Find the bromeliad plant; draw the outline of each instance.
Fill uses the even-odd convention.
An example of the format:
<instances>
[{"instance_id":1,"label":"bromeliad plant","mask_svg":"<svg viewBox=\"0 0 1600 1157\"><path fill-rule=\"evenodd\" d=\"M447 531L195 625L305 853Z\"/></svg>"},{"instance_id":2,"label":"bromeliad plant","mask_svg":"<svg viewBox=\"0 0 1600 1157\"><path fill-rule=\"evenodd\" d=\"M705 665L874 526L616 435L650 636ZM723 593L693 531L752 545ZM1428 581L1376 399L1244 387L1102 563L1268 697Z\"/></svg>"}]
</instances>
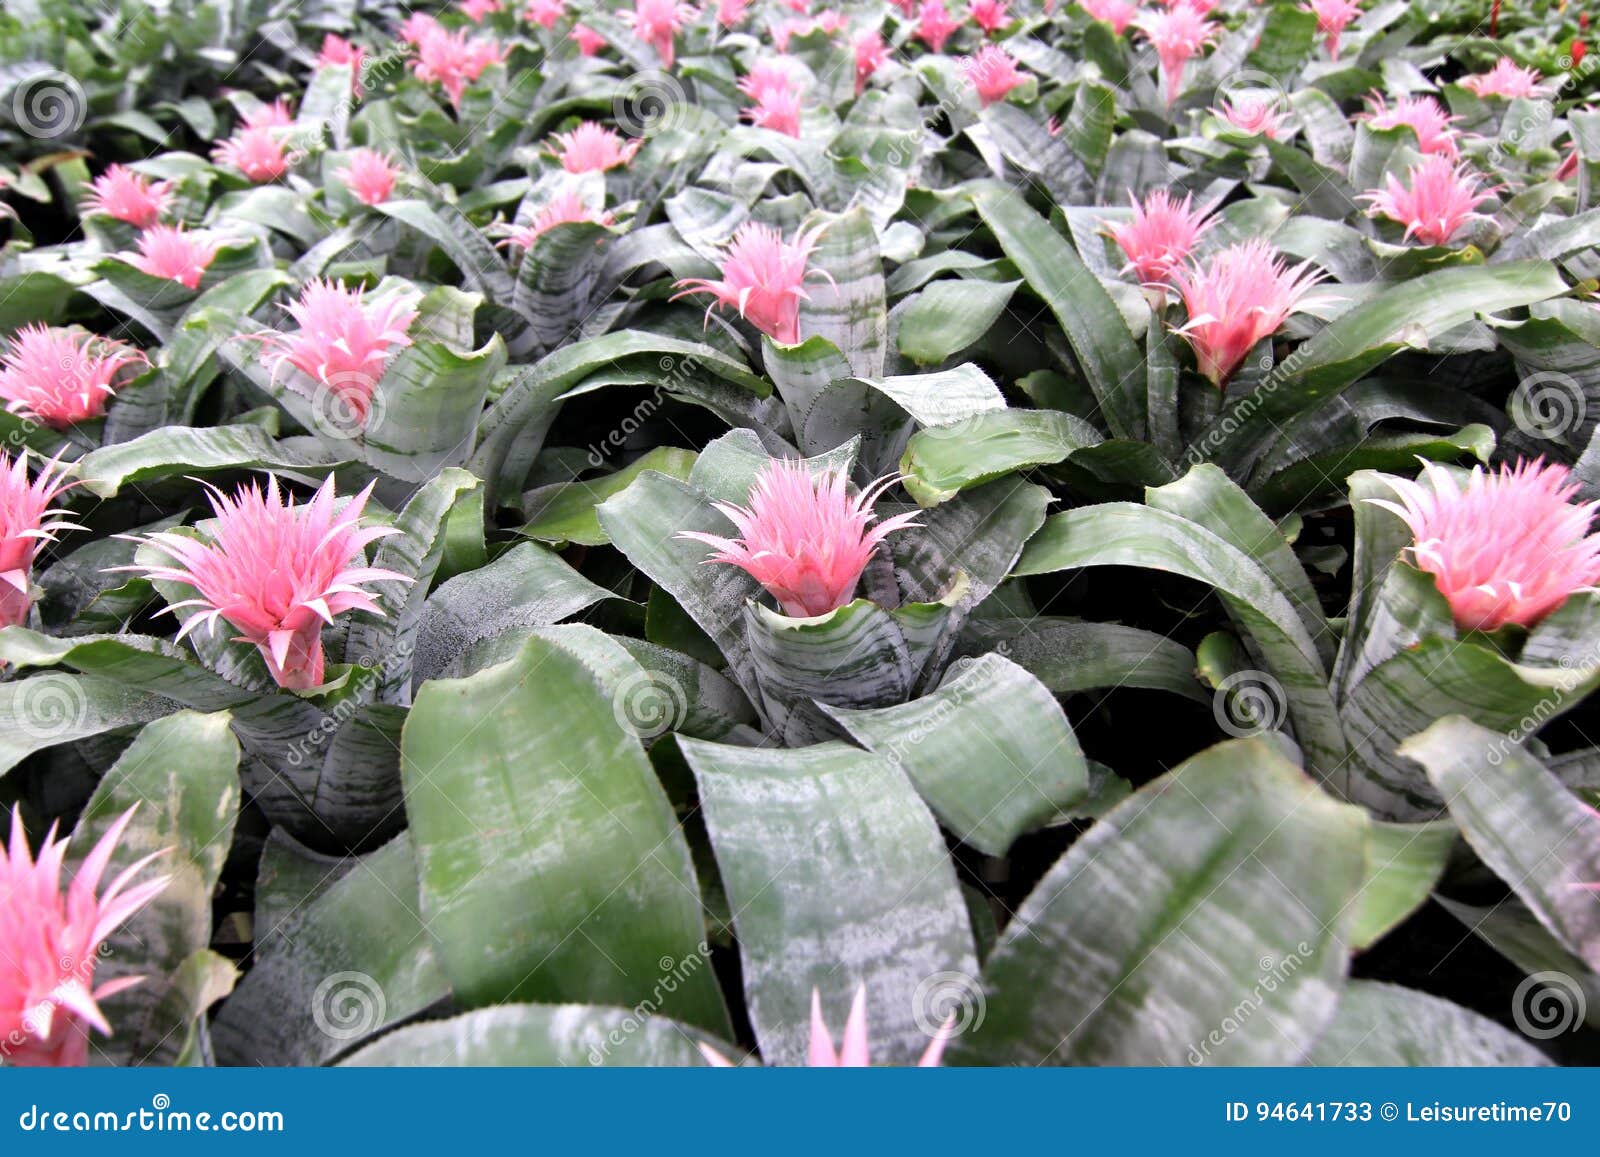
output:
<instances>
[{"instance_id":1,"label":"bromeliad plant","mask_svg":"<svg viewBox=\"0 0 1600 1157\"><path fill-rule=\"evenodd\" d=\"M1600 969L1600 756L1596 752L1600 348L1600 123L1570 17L1520 5L1486 39L1471 8L1214 0L805 5L802 0L368 4L295 12L288 3L104 7L0 4L0 773L14 831L0 939L97 953L95 976L60 977L41 951L0 970L0 1059L114 1063L1031 1064L1545 1063L1512 1003L1525 974L1562 972L1588 990ZM84 112L52 137L22 123L43 72ZM1587 1027L1560 1038L1564 1058L1593 1059Z\"/></svg>"}]
</instances>

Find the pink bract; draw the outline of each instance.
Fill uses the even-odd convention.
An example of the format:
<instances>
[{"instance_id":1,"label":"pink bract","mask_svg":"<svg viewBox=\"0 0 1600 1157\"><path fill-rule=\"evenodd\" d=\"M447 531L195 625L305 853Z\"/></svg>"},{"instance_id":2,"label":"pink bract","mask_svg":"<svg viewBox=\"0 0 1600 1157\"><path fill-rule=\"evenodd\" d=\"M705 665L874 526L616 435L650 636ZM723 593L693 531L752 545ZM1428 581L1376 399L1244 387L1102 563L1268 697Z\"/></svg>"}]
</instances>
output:
<instances>
[{"instance_id":1,"label":"pink bract","mask_svg":"<svg viewBox=\"0 0 1600 1157\"><path fill-rule=\"evenodd\" d=\"M1167 190L1156 190L1147 195L1142 203L1130 196L1133 218L1128 222L1107 224L1107 231L1129 260L1125 270L1134 272L1142 283L1160 283L1168 281L1176 269L1186 261L1197 240L1214 222L1210 215L1192 208L1192 194L1186 194L1180 203Z\"/></svg>"},{"instance_id":2,"label":"pink bract","mask_svg":"<svg viewBox=\"0 0 1600 1157\"><path fill-rule=\"evenodd\" d=\"M642 138L628 140L612 129L592 121L583 121L571 131L554 135L552 152L568 173L601 172L628 165L644 143Z\"/></svg>"},{"instance_id":3,"label":"pink bract","mask_svg":"<svg viewBox=\"0 0 1600 1157\"><path fill-rule=\"evenodd\" d=\"M120 164L114 164L93 181L80 207L82 212L104 214L141 229L154 225L167 212L172 196L173 183L169 181L153 182Z\"/></svg>"},{"instance_id":4,"label":"pink bract","mask_svg":"<svg viewBox=\"0 0 1600 1157\"><path fill-rule=\"evenodd\" d=\"M144 354L119 342L79 330L33 324L18 329L0 362L0 397L5 403L6 411L59 430L103 415L120 373L127 367L148 364Z\"/></svg>"},{"instance_id":5,"label":"pink bract","mask_svg":"<svg viewBox=\"0 0 1600 1157\"><path fill-rule=\"evenodd\" d=\"M1363 198L1371 203L1372 211L1405 226L1404 237L1431 246L1447 245L1470 221L1486 219L1484 215L1475 211L1478 205L1492 198L1492 194L1482 191L1477 179L1465 165L1455 166L1447 156L1432 154L1411 168L1403 185L1393 174L1386 175L1384 188L1363 194Z\"/></svg>"},{"instance_id":6,"label":"pink bract","mask_svg":"<svg viewBox=\"0 0 1600 1157\"><path fill-rule=\"evenodd\" d=\"M188 232L181 226L156 225L143 231L136 240L137 254L120 254L129 264L150 276L172 280L190 289L196 289L221 246L202 234Z\"/></svg>"},{"instance_id":7,"label":"pink bract","mask_svg":"<svg viewBox=\"0 0 1600 1157\"><path fill-rule=\"evenodd\" d=\"M278 686L299 690L319 685L324 681L323 625L332 625L337 615L355 609L382 616L375 594L361 586L376 581L411 581L397 572L364 565L363 552L373 540L400 532L389 527L361 528L359 522L373 485L338 508L331 476L305 504L294 504L270 475L266 486L244 485L231 497L212 487L209 498L215 517L204 541L174 532L156 532L141 540L170 557L171 564L119 567L193 588L197 597L172 604L167 610L195 609L176 635L179 640L203 625L214 631L219 618L240 632L234 641L255 645Z\"/></svg>"},{"instance_id":8,"label":"pink bract","mask_svg":"<svg viewBox=\"0 0 1600 1157\"><path fill-rule=\"evenodd\" d=\"M1573 503L1578 491L1566 467L1534 460L1488 472L1475 466L1462 487L1456 473L1434 463L1422 462L1427 483L1385 476L1400 501L1370 500L1400 516L1414 536L1410 552L1417 567L1433 577L1460 630L1492 631L1509 623L1531 628L1573 594L1593 588L1600 579L1600 536L1589 532L1597 503Z\"/></svg>"},{"instance_id":9,"label":"pink bract","mask_svg":"<svg viewBox=\"0 0 1600 1157\"><path fill-rule=\"evenodd\" d=\"M26 624L32 603L30 571L41 547L56 540L57 531L81 529L51 504L72 484L65 479L65 468L55 459L43 464L32 482L28 476L26 453L19 453L13 458L0 451L0 627Z\"/></svg>"},{"instance_id":10,"label":"pink bract","mask_svg":"<svg viewBox=\"0 0 1600 1157\"><path fill-rule=\"evenodd\" d=\"M1322 276L1306 262L1291 268L1265 242L1257 239L1231 245L1210 256L1203 264L1175 270L1172 278L1183 300L1189 320L1178 330L1195 352L1200 372L1219 387L1225 384L1253 347L1277 330L1292 313L1310 303L1307 296Z\"/></svg>"},{"instance_id":11,"label":"pink bract","mask_svg":"<svg viewBox=\"0 0 1600 1157\"><path fill-rule=\"evenodd\" d=\"M103 941L167 887L166 876L134 884L133 880L163 852L145 856L119 873L103 891L99 886L118 844L137 806L118 816L91 850L63 890L62 868L69 841L57 839L53 824L34 858L29 851L19 812L13 811L8 851L0 859L0 973L0 1041L7 1042L6 1063L27 1067L77 1067L87 1063L90 1027L108 1036L113 1032L98 1002L139 983L142 977L127 977L95 987L93 981Z\"/></svg>"},{"instance_id":12,"label":"pink bract","mask_svg":"<svg viewBox=\"0 0 1600 1157\"><path fill-rule=\"evenodd\" d=\"M707 562L737 565L758 581L790 617L812 617L826 614L850 601L861 574L879 544L889 534L910 525L915 512L893 516L873 526L872 505L897 478L887 476L852 497L841 469L814 474L806 462L776 459L762 468L750 493L748 508L721 501L713 505L736 526L741 536L735 540L701 532L683 531L677 537L700 541L717 549Z\"/></svg>"},{"instance_id":13,"label":"pink bract","mask_svg":"<svg viewBox=\"0 0 1600 1157\"><path fill-rule=\"evenodd\" d=\"M787 242L774 227L748 221L737 230L727 248L718 279L693 278L677 281L675 299L702 292L714 297L706 316L716 307L735 308L741 316L779 343L794 344L800 342L798 319L800 302L808 298L804 284L809 275L808 260L824 227L819 225L801 232Z\"/></svg>"},{"instance_id":14,"label":"pink bract","mask_svg":"<svg viewBox=\"0 0 1600 1157\"><path fill-rule=\"evenodd\" d=\"M835 1048L831 1034L822 1015L820 997L817 991L813 989L807 1067L867 1067L871 1065L866 1005L865 986L860 986L853 1000L839 1047ZM944 1049L952 1033L952 1026L947 1024L934 1035L915 1067L939 1067ZM711 1067L733 1067L732 1062L707 1045L701 1044L699 1049Z\"/></svg>"}]
</instances>

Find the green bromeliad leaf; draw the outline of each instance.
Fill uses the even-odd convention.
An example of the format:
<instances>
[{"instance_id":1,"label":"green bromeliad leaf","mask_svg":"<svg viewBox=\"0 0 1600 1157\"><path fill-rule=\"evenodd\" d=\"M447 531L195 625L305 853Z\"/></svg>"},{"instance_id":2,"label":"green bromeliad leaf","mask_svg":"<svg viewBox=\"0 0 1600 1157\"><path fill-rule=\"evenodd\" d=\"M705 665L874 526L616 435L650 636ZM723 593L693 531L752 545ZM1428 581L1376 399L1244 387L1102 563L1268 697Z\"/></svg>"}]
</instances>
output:
<instances>
[{"instance_id":1,"label":"green bromeliad leaf","mask_svg":"<svg viewBox=\"0 0 1600 1157\"><path fill-rule=\"evenodd\" d=\"M903 769L941 821L963 841L990 855L1003 855L1017 837L1067 812L1086 797L1089 787L1088 766L1063 711L1048 688L1022 668L1000 656L992 654L957 664L937 689L910 702L873 711L822 706L861 745Z\"/></svg>"},{"instance_id":2,"label":"green bromeliad leaf","mask_svg":"<svg viewBox=\"0 0 1600 1157\"><path fill-rule=\"evenodd\" d=\"M1078 449L1100 443L1104 439L1088 422L1059 410L992 410L955 423L924 428L912 436L899 465L907 491L922 505L931 506L947 500L958 492L1023 468L1061 462Z\"/></svg>"},{"instance_id":3,"label":"green bromeliad leaf","mask_svg":"<svg viewBox=\"0 0 1600 1157\"><path fill-rule=\"evenodd\" d=\"M94 976L97 986L123 977L143 976L144 983L106 999L105 1012L118 1029L113 1037L96 1043L96 1050L120 1064L165 1064L195 1053L207 1006L232 990L234 971L230 963L207 953L212 936L212 899L232 840L240 801L239 750L226 713L203 715L183 711L149 723L106 774L83 813L73 837L73 851L84 855L122 813L138 805L108 867L108 880L147 854L170 848L144 875L168 877L160 894L106 940L107 954Z\"/></svg>"},{"instance_id":4,"label":"green bromeliad leaf","mask_svg":"<svg viewBox=\"0 0 1600 1157\"><path fill-rule=\"evenodd\" d=\"M1286 1064L1304 1060L1336 1009L1359 892L1365 878L1364 817L1357 809L1333 802L1265 740L1238 740L1208 749L1135 794L1094 825L1044 877L1005 931L983 970L987 1017L951 1045L956 1063L1101 1064Z\"/></svg>"},{"instance_id":5,"label":"green bromeliad leaf","mask_svg":"<svg viewBox=\"0 0 1600 1157\"><path fill-rule=\"evenodd\" d=\"M939 830L906 777L887 760L837 742L790 750L734 747L685 739L679 743L695 774L706 823L737 931L749 1012L766 1064L804 1063L812 991L818 992L827 1023L841 1025L858 984L867 986L874 1062L909 1064L924 1051L941 1018L928 1009L930 988L960 976L971 989L977 968L967 911Z\"/></svg>"},{"instance_id":6,"label":"green bromeliad leaf","mask_svg":"<svg viewBox=\"0 0 1600 1157\"><path fill-rule=\"evenodd\" d=\"M1564 946L1594 970L1600 962L1600 917L1588 886L1600 881L1600 818L1508 736L1461 717L1444 718L1402 745L1401 753L1423 765L1465 838L1482 860L1499 875Z\"/></svg>"},{"instance_id":7,"label":"green bromeliad leaf","mask_svg":"<svg viewBox=\"0 0 1600 1157\"><path fill-rule=\"evenodd\" d=\"M697 886L686 843L627 718L593 668L570 649L537 637L528 639L515 659L464 679L431 681L420 690L404 730L402 767L407 813L418 854L421 906L459 1002L469 1007L528 999L590 999L629 1007L652 994L663 957L679 961L705 951ZM709 969L699 970L663 1002L662 1011L726 1035L727 1019Z\"/></svg>"},{"instance_id":8,"label":"green bromeliad leaf","mask_svg":"<svg viewBox=\"0 0 1600 1157\"><path fill-rule=\"evenodd\" d=\"M1341 997L1337 1012L1308 1058L1309 1064L1345 1067L1549 1066L1550 1062L1537 1048L1487 1018L1437 997L1389 984L1370 981L1350 981Z\"/></svg>"}]
</instances>

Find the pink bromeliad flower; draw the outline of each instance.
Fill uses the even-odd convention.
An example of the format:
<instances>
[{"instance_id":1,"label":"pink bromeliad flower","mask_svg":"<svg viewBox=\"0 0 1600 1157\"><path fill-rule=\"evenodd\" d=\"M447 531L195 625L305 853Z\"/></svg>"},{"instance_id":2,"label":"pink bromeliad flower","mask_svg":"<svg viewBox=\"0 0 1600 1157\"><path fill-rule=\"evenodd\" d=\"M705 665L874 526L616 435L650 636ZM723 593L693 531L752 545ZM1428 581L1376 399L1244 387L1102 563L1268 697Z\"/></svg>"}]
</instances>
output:
<instances>
[{"instance_id":1,"label":"pink bromeliad flower","mask_svg":"<svg viewBox=\"0 0 1600 1157\"><path fill-rule=\"evenodd\" d=\"M269 331L260 337L268 346L262 362L276 375L285 364L293 366L333 392L358 423L365 420L375 390L394 351L413 344L406 331L417 316L415 296L396 295L380 302L366 302L363 289L348 289L330 280L312 280L305 285L298 300L286 307L299 328L290 334Z\"/></svg>"},{"instance_id":2,"label":"pink bromeliad flower","mask_svg":"<svg viewBox=\"0 0 1600 1157\"><path fill-rule=\"evenodd\" d=\"M1024 83L1027 75L1019 70L1011 56L1000 45L986 44L974 56L962 58L961 63L964 76L973 85L984 107L1002 100L1015 88Z\"/></svg>"},{"instance_id":3,"label":"pink bromeliad flower","mask_svg":"<svg viewBox=\"0 0 1600 1157\"><path fill-rule=\"evenodd\" d=\"M1553 95L1553 86L1542 82L1541 74L1535 69L1518 66L1508 57L1501 57L1488 73L1464 77L1458 83L1464 88L1480 97L1501 97L1507 99L1547 97Z\"/></svg>"},{"instance_id":4,"label":"pink bromeliad flower","mask_svg":"<svg viewBox=\"0 0 1600 1157\"><path fill-rule=\"evenodd\" d=\"M25 624L32 602L29 576L38 551L44 544L54 542L58 531L82 529L51 504L70 486L58 461L45 462L33 482L28 479L26 454L19 452L14 459L0 451L0 627ZM5 896L0 891L0 906Z\"/></svg>"},{"instance_id":5,"label":"pink bromeliad flower","mask_svg":"<svg viewBox=\"0 0 1600 1157\"><path fill-rule=\"evenodd\" d=\"M509 54L509 49L492 36L469 37L464 28L449 32L434 24L432 28L422 27L416 42L417 58L411 62L416 78L426 83L439 83L444 89L453 107L459 107L461 97L467 85L476 81L489 66L503 62Z\"/></svg>"},{"instance_id":6,"label":"pink bromeliad flower","mask_svg":"<svg viewBox=\"0 0 1600 1157\"><path fill-rule=\"evenodd\" d=\"M1597 503L1573 504L1578 489L1566 467L1537 460L1488 472L1475 466L1463 489L1454 473L1427 460L1422 463L1430 486L1409 479L1385 478L1400 501L1370 500L1401 517L1413 534L1412 558L1418 568L1432 575L1460 630L1493 631L1508 623L1530 628L1561 605L1569 595L1592 588L1600 581L1600 534L1589 533Z\"/></svg>"},{"instance_id":7,"label":"pink bromeliad flower","mask_svg":"<svg viewBox=\"0 0 1600 1157\"><path fill-rule=\"evenodd\" d=\"M870 1061L865 986L858 988L849 1013L840 1045L837 1051L822 1015L819 995L814 988L813 993L807 1067L869 1067ZM915 1067L939 1067L943 1052L953 1032L953 1020L935 1034ZM704 1043L699 1049L711 1067L733 1067L732 1062Z\"/></svg>"},{"instance_id":8,"label":"pink bromeliad flower","mask_svg":"<svg viewBox=\"0 0 1600 1157\"><path fill-rule=\"evenodd\" d=\"M138 253L118 255L131 265L150 276L174 281L190 289L197 288L205 272L215 258L220 246L203 235L189 232L181 226L156 225L144 230L136 240Z\"/></svg>"},{"instance_id":9,"label":"pink bromeliad flower","mask_svg":"<svg viewBox=\"0 0 1600 1157\"><path fill-rule=\"evenodd\" d=\"M750 0L717 0L715 21L724 27L733 28L743 20L749 6Z\"/></svg>"},{"instance_id":10,"label":"pink bromeliad flower","mask_svg":"<svg viewBox=\"0 0 1600 1157\"><path fill-rule=\"evenodd\" d=\"M633 11L621 13L624 22L630 24L639 39L652 46L660 57L664 68L671 69L675 61L675 37L697 14L693 7L678 0L635 0Z\"/></svg>"},{"instance_id":11,"label":"pink bromeliad flower","mask_svg":"<svg viewBox=\"0 0 1600 1157\"><path fill-rule=\"evenodd\" d=\"M1453 161L1459 156L1459 149L1452 123L1457 119L1449 115L1436 99L1430 96L1402 96L1390 107L1382 95L1373 95L1371 111L1363 115L1369 126L1379 130L1390 130L1403 126L1410 128L1417 137L1419 150L1424 153L1442 155Z\"/></svg>"},{"instance_id":12,"label":"pink bromeliad flower","mask_svg":"<svg viewBox=\"0 0 1600 1157\"><path fill-rule=\"evenodd\" d=\"M276 180L288 171L290 158L283 142L271 127L243 127L213 150L213 158L216 162L236 169L254 183L263 183Z\"/></svg>"},{"instance_id":13,"label":"pink bromeliad flower","mask_svg":"<svg viewBox=\"0 0 1600 1157\"><path fill-rule=\"evenodd\" d=\"M153 182L120 164L114 164L93 181L80 206L82 212L103 214L142 229L154 225L168 209L172 195L173 183L169 181Z\"/></svg>"},{"instance_id":14,"label":"pink bromeliad flower","mask_svg":"<svg viewBox=\"0 0 1600 1157\"><path fill-rule=\"evenodd\" d=\"M305 504L295 505L270 475L265 489L255 484L240 488L232 498L213 488L208 497L216 518L205 541L172 532L157 532L138 540L159 549L172 560L171 565L137 565L121 568L192 587L198 597L170 605L169 612L198 607L178 631L178 640L204 624L214 632L219 617L240 633L234 640L256 646L278 686L302 690L324 682L324 657L320 631L341 613L356 609L382 616L374 594L360 584L386 580L411 581L396 572L364 565L364 550L374 539L401 532L391 527L361 528L359 524L372 484L338 509L331 476Z\"/></svg>"},{"instance_id":15,"label":"pink bromeliad flower","mask_svg":"<svg viewBox=\"0 0 1600 1157\"><path fill-rule=\"evenodd\" d=\"M401 171L387 155L371 148L361 148L352 151L343 174L343 182L356 199L369 206L377 206L388 200Z\"/></svg>"},{"instance_id":16,"label":"pink bromeliad flower","mask_svg":"<svg viewBox=\"0 0 1600 1157\"><path fill-rule=\"evenodd\" d=\"M889 58L890 54L888 47L877 28L863 33L856 38L853 45L855 58L855 90L858 95L864 91L868 81Z\"/></svg>"},{"instance_id":17,"label":"pink bromeliad flower","mask_svg":"<svg viewBox=\"0 0 1600 1157\"><path fill-rule=\"evenodd\" d=\"M606 39L599 33L580 23L574 26L570 37L577 42L581 54L585 56L595 56L608 45Z\"/></svg>"},{"instance_id":18,"label":"pink bromeliad flower","mask_svg":"<svg viewBox=\"0 0 1600 1157\"><path fill-rule=\"evenodd\" d=\"M950 36L961 27L962 22L951 15L942 0L924 0L918 12L918 23L914 34L934 53L941 53Z\"/></svg>"},{"instance_id":19,"label":"pink bromeliad flower","mask_svg":"<svg viewBox=\"0 0 1600 1157\"><path fill-rule=\"evenodd\" d=\"M1308 10L1316 15L1318 22L1318 30L1324 37L1326 47L1331 59L1338 60L1341 40L1344 31L1361 13L1360 0L1310 0Z\"/></svg>"},{"instance_id":20,"label":"pink bromeliad flower","mask_svg":"<svg viewBox=\"0 0 1600 1157\"><path fill-rule=\"evenodd\" d=\"M1142 283L1151 284L1166 283L1189 256L1198 238L1216 222L1206 213L1192 208L1192 194L1186 194L1180 203L1167 190L1156 190L1149 193L1142 204L1130 195L1133 216L1129 222L1107 224L1107 231L1129 260L1125 270L1134 272Z\"/></svg>"},{"instance_id":21,"label":"pink bromeliad flower","mask_svg":"<svg viewBox=\"0 0 1600 1157\"><path fill-rule=\"evenodd\" d=\"M443 31L443 26L431 14L424 12L412 12L401 24L398 31L398 36L400 40L413 48L419 47L423 39L432 34Z\"/></svg>"},{"instance_id":22,"label":"pink bromeliad flower","mask_svg":"<svg viewBox=\"0 0 1600 1157\"><path fill-rule=\"evenodd\" d=\"M566 13L564 0L533 0L523 12L524 19L550 31Z\"/></svg>"},{"instance_id":23,"label":"pink bromeliad flower","mask_svg":"<svg viewBox=\"0 0 1600 1157\"><path fill-rule=\"evenodd\" d=\"M1079 4L1093 19L1109 24L1119 37L1133 21L1139 10L1139 5L1131 0L1079 0Z\"/></svg>"},{"instance_id":24,"label":"pink bromeliad flower","mask_svg":"<svg viewBox=\"0 0 1600 1157\"><path fill-rule=\"evenodd\" d=\"M567 223L589 223L611 226L615 217L608 211L596 213L587 206L579 192L574 189L566 189L552 197L549 202L535 213L531 225L515 226L506 241L521 249L529 249L539 237L557 225Z\"/></svg>"},{"instance_id":25,"label":"pink bromeliad flower","mask_svg":"<svg viewBox=\"0 0 1600 1157\"><path fill-rule=\"evenodd\" d=\"M628 165L644 143L642 138L628 140L614 130L591 121L583 121L570 132L554 134L552 152L568 173L603 172Z\"/></svg>"},{"instance_id":26,"label":"pink bromeliad flower","mask_svg":"<svg viewBox=\"0 0 1600 1157\"><path fill-rule=\"evenodd\" d=\"M501 10L500 0L460 0L459 9L473 24L480 24L490 15Z\"/></svg>"},{"instance_id":27,"label":"pink bromeliad flower","mask_svg":"<svg viewBox=\"0 0 1600 1157\"><path fill-rule=\"evenodd\" d=\"M324 38L316 62L317 67L349 66L352 72L352 95L359 101L363 95L362 74L366 53L363 47L333 33L327 33Z\"/></svg>"},{"instance_id":28,"label":"pink bromeliad flower","mask_svg":"<svg viewBox=\"0 0 1600 1157\"><path fill-rule=\"evenodd\" d=\"M258 104L253 110L242 117L241 124L244 129L282 129L294 125L294 116L286 98L280 97L269 103Z\"/></svg>"},{"instance_id":29,"label":"pink bromeliad flower","mask_svg":"<svg viewBox=\"0 0 1600 1157\"><path fill-rule=\"evenodd\" d=\"M1167 10L1143 12L1131 22L1149 41L1156 51L1166 83L1166 98L1169 105L1175 102L1182 90L1184 71L1188 62L1213 40L1217 33L1217 26L1192 6L1181 3Z\"/></svg>"},{"instance_id":30,"label":"pink bromeliad flower","mask_svg":"<svg viewBox=\"0 0 1600 1157\"><path fill-rule=\"evenodd\" d=\"M813 617L826 614L850 602L861 575L879 544L890 534L909 525L916 512L893 516L873 526L873 504L897 478L885 477L851 498L843 470L829 470L815 475L803 461L774 459L762 468L750 492L748 508L725 502L713 503L737 528L741 537L734 539L686 530L675 537L703 542L717 550L706 562L738 566L757 580L790 617Z\"/></svg>"},{"instance_id":31,"label":"pink bromeliad flower","mask_svg":"<svg viewBox=\"0 0 1600 1157\"><path fill-rule=\"evenodd\" d=\"M785 241L774 227L748 221L737 229L726 251L719 279L686 278L677 282L675 299L698 293L710 294L714 300L707 310L707 319L714 307L736 307L740 315L765 334L783 344L799 343L799 304L808 297L803 284L809 274L808 261L824 226L801 231L792 241Z\"/></svg>"},{"instance_id":32,"label":"pink bromeliad flower","mask_svg":"<svg viewBox=\"0 0 1600 1157\"><path fill-rule=\"evenodd\" d=\"M1243 93L1231 99L1225 98L1211 111L1243 134L1277 140L1283 131L1286 115L1280 106L1276 95L1268 92Z\"/></svg>"},{"instance_id":33,"label":"pink bromeliad flower","mask_svg":"<svg viewBox=\"0 0 1600 1157\"><path fill-rule=\"evenodd\" d=\"M80 330L29 325L18 330L0 364L0 396L7 411L58 430L103 415L118 375L129 366L148 364L145 355L121 343Z\"/></svg>"},{"instance_id":34,"label":"pink bromeliad flower","mask_svg":"<svg viewBox=\"0 0 1600 1157\"><path fill-rule=\"evenodd\" d=\"M973 21L986 33L991 34L1009 24L1011 19L1006 0L972 0L969 6L969 14Z\"/></svg>"},{"instance_id":35,"label":"pink bromeliad flower","mask_svg":"<svg viewBox=\"0 0 1600 1157\"><path fill-rule=\"evenodd\" d=\"M754 102L753 107L744 110L743 114L754 125L793 137L799 138L802 95L793 76L779 63L767 61L757 63L738 85L739 90Z\"/></svg>"},{"instance_id":36,"label":"pink bromeliad flower","mask_svg":"<svg viewBox=\"0 0 1600 1157\"><path fill-rule=\"evenodd\" d=\"M8 1042L7 1063L25 1067L73 1067L88 1063L89 1027L109 1036L113 1032L97 1002L140 983L142 977L125 977L95 988L92 983L104 940L167 887L168 877L151 878L134 886L133 880L164 851L145 856L118 874L102 892L99 884L138 805L118 816L85 858L63 893L61 876L68 840L57 840L53 824L35 858L30 855L19 812L13 811L8 852L0 857L0 943L7 947L0 955L0 1040Z\"/></svg>"},{"instance_id":37,"label":"pink bromeliad flower","mask_svg":"<svg viewBox=\"0 0 1600 1157\"><path fill-rule=\"evenodd\" d=\"M1361 195L1371 203L1373 212L1405 225L1405 239L1415 238L1424 245L1436 246L1448 244L1465 225L1474 220L1485 219L1485 215L1475 212L1478 205L1492 197L1490 193L1481 191L1477 180L1466 166L1456 167L1447 156L1432 154L1409 170L1405 185L1392 174L1386 175L1385 188Z\"/></svg>"},{"instance_id":38,"label":"pink bromeliad flower","mask_svg":"<svg viewBox=\"0 0 1600 1157\"><path fill-rule=\"evenodd\" d=\"M1187 310L1188 322L1176 331L1188 341L1196 356L1200 372L1221 388L1257 342L1275 332L1291 313L1312 303L1307 296L1322 275L1311 269L1309 261L1291 268L1263 241L1256 239L1231 245L1212 255L1202 266L1174 270L1173 278Z\"/></svg>"}]
</instances>

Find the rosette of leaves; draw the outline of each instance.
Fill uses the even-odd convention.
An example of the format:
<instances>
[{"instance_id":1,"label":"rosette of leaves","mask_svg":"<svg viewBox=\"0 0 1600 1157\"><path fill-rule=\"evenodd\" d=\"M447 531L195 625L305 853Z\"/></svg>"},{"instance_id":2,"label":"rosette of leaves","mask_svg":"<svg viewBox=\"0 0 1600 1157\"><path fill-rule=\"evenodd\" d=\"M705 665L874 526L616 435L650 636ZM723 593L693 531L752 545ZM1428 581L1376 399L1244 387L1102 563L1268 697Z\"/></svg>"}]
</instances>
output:
<instances>
[{"instance_id":1,"label":"rosette of leaves","mask_svg":"<svg viewBox=\"0 0 1600 1157\"><path fill-rule=\"evenodd\" d=\"M738 568L705 566L704 546L668 535L666 529L724 532L727 521L710 505L714 501L744 503L757 473L770 457L754 433L737 429L705 448L683 480L648 469L596 508L599 524L612 544L671 598L720 654L730 674L759 712L762 728L783 743L808 743L838 733L819 705L866 709L902 703L937 685L951 656L959 628L974 606L994 591L1043 519L1048 494L1037 486L1008 483L972 491L926 514L922 526L893 535L863 576L861 597L821 617L794 620L762 601L757 583ZM860 444L853 440L831 453L806 460L813 470L854 468Z\"/></svg>"},{"instance_id":2,"label":"rosette of leaves","mask_svg":"<svg viewBox=\"0 0 1600 1157\"><path fill-rule=\"evenodd\" d=\"M300 694L276 687L254 646L232 641L227 625L194 631L181 645L157 636L119 632L53 636L19 627L0 632L0 655L18 677L0 685L0 709L17 727L5 753L10 766L32 751L87 738L183 708L227 712L243 753L240 772L246 789L270 819L313 846L343 849L378 842L401 827L398 739L411 701L412 667L424 605L450 544L452 510L471 510L480 484L463 470L446 469L420 489L392 518L400 533L382 539L373 551L373 565L410 577L411 583L389 580L375 585L385 617L352 614L323 632L329 663L325 685ZM104 595L116 605L138 607L157 595L169 605L189 598L188 587L140 577ZM183 622L197 610L191 606L156 622ZM142 545L134 556L142 563L156 560L156 549ZM57 699L64 703L41 725L39 712Z\"/></svg>"}]
</instances>

